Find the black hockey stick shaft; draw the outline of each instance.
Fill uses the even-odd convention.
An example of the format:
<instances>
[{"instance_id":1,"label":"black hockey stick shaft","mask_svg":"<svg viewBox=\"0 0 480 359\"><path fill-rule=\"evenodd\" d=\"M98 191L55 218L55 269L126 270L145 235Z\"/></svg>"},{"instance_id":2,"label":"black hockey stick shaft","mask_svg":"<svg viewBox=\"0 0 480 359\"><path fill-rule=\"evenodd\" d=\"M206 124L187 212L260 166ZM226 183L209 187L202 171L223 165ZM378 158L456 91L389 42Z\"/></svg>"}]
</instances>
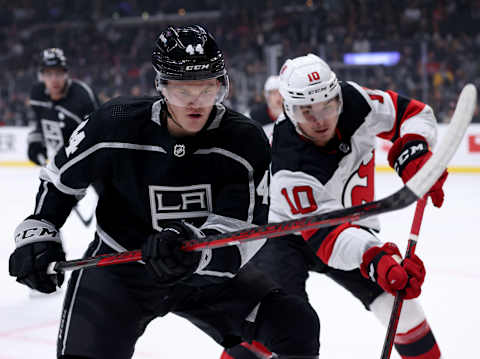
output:
<instances>
[{"instance_id":1,"label":"black hockey stick shaft","mask_svg":"<svg viewBox=\"0 0 480 359\"><path fill-rule=\"evenodd\" d=\"M425 195L443 172L459 145L472 118L476 104L477 91L473 85L469 84L464 87L460 95L446 135L432 156L416 174L398 191L383 199L357 206L341 209L327 213L310 216L278 223L269 224L228 233L213 235L187 242L183 246L183 250L200 250L206 248L215 248L233 245L248 241L282 236L295 232L341 224L342 223L356 221L371 216L404 208ZM49 269L58 271L71 270L89 267L136 261L141 260L141 253L138 249L134 251L125 252L73 261L53 263Z\"/></svg>"},{"instance_id":2,"label":"black hockey stick shaft","mask_svg":"<svg viewBox=\"0 0 480 359\"><path fill-rule=\"evenodd\" d=\"M404 299L404 291L400 291L396 294L393 306L383 347L381 357L381 359L389 359L390 357L400 317ZM424 211L427 201L427 197L423 196L417 203L409 237L405 258L408 258L414 255L418 239L420 229L423 218Z\"/></svg>"}]
</instances>

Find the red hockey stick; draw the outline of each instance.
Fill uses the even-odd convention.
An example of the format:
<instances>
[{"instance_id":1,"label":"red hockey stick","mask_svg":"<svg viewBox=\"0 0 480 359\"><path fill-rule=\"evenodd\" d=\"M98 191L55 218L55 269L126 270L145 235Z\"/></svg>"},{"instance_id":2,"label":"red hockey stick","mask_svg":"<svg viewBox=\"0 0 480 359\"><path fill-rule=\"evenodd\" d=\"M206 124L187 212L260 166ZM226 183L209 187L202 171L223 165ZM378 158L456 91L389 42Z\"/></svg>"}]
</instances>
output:
<instances>
[{"instance_id":1,"label":"red hockey stick","mask_svg":"<svg viewBox=\"0 0 480 359\"><path fill-rule=\"evenodd\" d=\"M243 242L268 238L283 236L287 234L315 228L319 228L336 225L404 208L424 196L444 171L459 145L473 116L476 104L477 92L473 85L469 84L464 87L459 97L454 114L444 137L432 156L424 165L402 188L391 195L379 200L352 207L278 223L267 224L232 232L213 235L187 242L183 245L182 250L200 250L206 248L215 248L238 244ZM109 254L90 258L54 263L50 264L48 272L53 273L60 271L74 270L89 267L95 267L137 261L141 260L141 250L136 250L119 253Z\"/></svg>"},{"instance_id":2,"label":"red hockey stick","mask_svg":"<svg viewBox=\"0 0 480 359\"><path fill-rule=\"evenodd\" d=\"M396 294L390 318L382 352L381 359L389 359L391 352L403 304L404 298L404 294L402 290ZM426 196L418 200L416 207L409 238L405 258L408 258L414 255L420 229L427 200Z\"/></svg>"},{"instance_id":3,"label":"red hockey stick","mask_svg":"<svg viewBox=\"0 0 480 359\"><path fill-rule=\"evenodd\" d=\"M277 237L296 232L314 228L318 228L336 225L348 222L353 222L360 219L403 208L418 200L417 195L406 186L393 194L383 199L357 206L345 208L330 212L277 223L272 223L231 232L212 235L188 241L183 244L182 249L187 251L200 250L207 248L216 248L234 245L249 241ZM102 255L94 257L62 262L51 263L47 272L52 273L91 267L98 267L142 260L141 250L123 252Z\"/></svg>"}]
</instances>

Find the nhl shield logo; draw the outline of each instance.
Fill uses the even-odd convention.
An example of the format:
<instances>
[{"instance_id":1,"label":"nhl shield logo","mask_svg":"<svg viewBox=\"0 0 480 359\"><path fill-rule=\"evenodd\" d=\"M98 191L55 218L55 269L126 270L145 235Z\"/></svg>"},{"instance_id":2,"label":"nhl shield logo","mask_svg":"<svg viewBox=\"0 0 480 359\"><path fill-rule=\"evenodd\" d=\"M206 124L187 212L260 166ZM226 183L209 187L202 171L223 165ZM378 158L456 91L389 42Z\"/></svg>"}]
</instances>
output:
<instances>
[{"instance_id":1,"label":"nhl shield logo","mask_svg":"<svg viewBox=\"0 0 480 359\"><path fill-rule=\"evenodd\" d=\"M346 154L347 153L350 151L350 147L347 143L341 142L339 145L339 149L341 152Z\"/></svg>"},{"instance_id":2,"label":"nhl shield logo","mask_svg":"<svg viewBox=\"0 0 480 359\"><path fill-rule=\"evenodd\" d=\"M174 147L173 154L177 157L182 157L186 154L185 145L181 144L175 144Z\"/></svg>"}]
</instances>

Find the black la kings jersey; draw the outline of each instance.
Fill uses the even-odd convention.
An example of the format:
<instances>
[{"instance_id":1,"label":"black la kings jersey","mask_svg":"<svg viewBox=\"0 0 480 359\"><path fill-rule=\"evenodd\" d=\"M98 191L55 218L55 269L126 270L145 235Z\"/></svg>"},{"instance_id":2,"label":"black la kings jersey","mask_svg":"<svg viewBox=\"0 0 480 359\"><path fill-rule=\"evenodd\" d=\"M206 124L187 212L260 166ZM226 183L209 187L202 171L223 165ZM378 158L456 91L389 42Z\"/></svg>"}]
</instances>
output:
<instances>
[{"instance_id":1,"label":"black la kings jersey","mask_svg":"<svg viewBox=\"0 0 480 359\"><path fill-rule=\"evenodd\" d=\"M414 133L422 135L432 148L436 139L436 122L432 109L428 106L418 101L406 98L392 91L373 90L364 88L353 82L341 83L343 109L338 121L335 137L324 147L318 147L297 133L294 124L282 115L275 125L273 132L269 222L278 222L298 218L303 216L324 213L360 204L374 200L374 158L375 140L376 136L393 141L407 133ZM367 248L377 244L374 237L360 230L353 234L351 230L346 230L350 224L303 232L302 235L323 262L334 268L346 270L358 268L362 255ZM355 223L375 230L380 230L377 217L369 217Z\"/></svg>"},{"instance_id":2,"label":"black la kings jersey","mask_svg":"<svg viewBox=\"0 0 480 359\"><path fill-rule=\"evenodd\" d=\"M46 90L45 84L40 82L34 85L31 91L29 103L35 114L35 128L29 135L27 139L28 143L37 142L41 142L46 146L48 157L52 158L56 153L67 141L73 131L83 120L86 115L98 108L99 103L97 97L88 85L81 81L74 79L68 79L66 85L65 96L57 101L52 101Z\"/></svg>"},{"instance_id":3,"label":"black la kings jersey","mask_svg":"<svg viewBox=\"0 0 480 359\"><path fill-rule=\"evenodd\" d=\"M119 98L109 102L93 113L74 131L69 142L41 172L42 183L37 198L35 214L53 223L59 227L63 225L76 199L84 195L86 188L93 182L99 181L104 188L97 205L97 232L101 240L116 251L138 249L146 238L156 229L161 229L165 221L184 219L205 231L227 232L266 222L268 207L268 170L270 159L270 145L260 126L247 118L220 105L215 107L204 129L192 137L172 138L167 129L163 101L158 98ZM214 253L222 252L226 261L216 261L215 256L197 273L223 277L233 277L237 270L265 243L261 240L230 247L215 249Z\"/></svg>"}]
</instances>

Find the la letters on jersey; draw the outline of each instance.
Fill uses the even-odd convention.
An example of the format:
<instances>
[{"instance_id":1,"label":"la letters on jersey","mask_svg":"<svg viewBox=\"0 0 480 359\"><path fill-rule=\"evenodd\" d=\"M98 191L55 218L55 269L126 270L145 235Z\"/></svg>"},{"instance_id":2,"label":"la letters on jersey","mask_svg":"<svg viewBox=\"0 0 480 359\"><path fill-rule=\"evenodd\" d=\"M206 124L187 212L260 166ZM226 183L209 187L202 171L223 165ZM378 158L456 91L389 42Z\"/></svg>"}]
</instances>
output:
<instances>
[{"instance_id":1,"label":"la letters on jersey","mask_svg":"<svg viewBox=\"0 0 480 359\"><path fill-rule=\"evenodd\" d=\"M167 219L177 219L198 217L207 216L212 210L212 197L210 184L199 184L190 186L161 186L149 185L149 191L150 203L153 226L157 229L161 228L158 224L159 221Z\"/></svg>"}]
</instances>

